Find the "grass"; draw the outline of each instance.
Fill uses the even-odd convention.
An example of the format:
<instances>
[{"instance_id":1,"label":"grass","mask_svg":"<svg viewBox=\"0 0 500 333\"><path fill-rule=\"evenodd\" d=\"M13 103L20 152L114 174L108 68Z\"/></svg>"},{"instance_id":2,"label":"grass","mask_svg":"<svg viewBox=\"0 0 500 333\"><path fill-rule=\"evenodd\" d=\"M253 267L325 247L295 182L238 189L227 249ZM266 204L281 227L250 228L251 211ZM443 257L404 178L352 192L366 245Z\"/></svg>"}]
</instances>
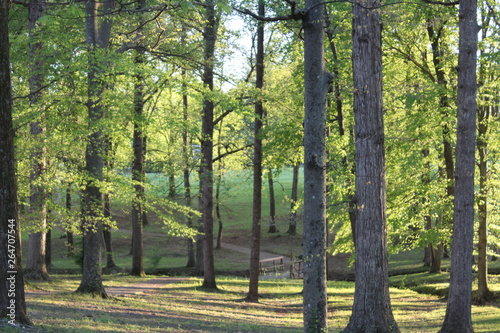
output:
<instances>
[{"instance_id":1,"label":"grass","mask_svg":"<svg viewBox=\"0 0 500 333\"><path fill-rule=\"evenodd\" d=\"M250 304L243 301L248 289L248 279L224 276L229 272L240 272L248 269L248 259L240 253L224 249L215 251L215 262L218 275L217 281L220 291L213 293L202 289L200 278L191 278L164 287L153 293L138 294L104 300L73 294L80 282L80 268L66 253L64 231L55 227L52 234L53 260L50 270L51 280L47 282L28 281L27 290L34 295L27 298L29 315L36 324L33 332L257 332L302 332L302 280L263 280L260 284L261 301L257 304ZM422 252L417 250L391 255L389 259L390 272L399 274L390 278L393 311L402 332L438 332L443 319L446 305L443 296L447 291L449 273L429 274L422 267ZM252 189L248 171L238 171L228 175L222 195L224 232L222 241L250 247L251 230L251 201ZM147 273L184 274L186 259L185 239L169 236L163 225L154 214L149 213L150 224L145 228L145 268ZM301 253L302 230L299 222L297 236L285 235L288 225L289 204L288 199L292 172L285 171L275 179L280 185L276 185L277 225L281 233L267 234L267 221L263 222L261 250L286 256ZM115 263L120 267L104 277L105 286L124 286L147 280L152 276L141 278L127 276L131 266L130 245L130 221L127 200L120 199L113 202L113 213L119 230L112 231ZM335 332L344 328L350 316L354 290L353 282L330 281L328 285L330 331ZM487 306L472 307L475 332L500 332L500 311L498 301ZM349 254L331 261L331 267L345 272L348 268ZM500 276L490 276L490 288L500 294ZM263 217L268 214L267 191L265 192ZM151 181L160 184L165 181L161 177L150 175ZM27 254L27 233L23 233L23 245ZM449 260L443 260L443 270L449 269ZM183 217L179 214L176 219L183 222ZM500 261L491 266L500 267Z\"/></svg>"},{"instance_id":2,"label":"grass","mask_svg":"<svg viewBox=\"0 0 500 333\"><path fill-rule=\"evenodd\" d=\"M267 332L271 333L288 332L302 332L302 301L300 293L302 289L302 280L269 280L261 281L259 290L262 297L260 303L247 303L243 300L248 289L248 280L234 277L219 277L218 282L220 290L216 292L209 292L201 288L201 279L193 278L167 285L153 293L131 295L124 297L102 299L72 294L79 281L77 276L63 275L55 277L55 282L31 283L28 291L38 292L43 289L46 293L33 298L28 297L29 314L36 323L35 331L42 332L188 332ZM438 332L443 319L446 305L442 298L421 294L411 290L391 288L392 305L395 317L402 332ZM328 283L329 307L329 325L331 333L339 331L348 323L353 299L354 283L333 281ZM497 304L491 306L473 307L473 319L475 332L497 332L500 321L500 310ZM105 285L125 285L136 280L124 275L105 276Z\"/></svg>"}]
</instances>

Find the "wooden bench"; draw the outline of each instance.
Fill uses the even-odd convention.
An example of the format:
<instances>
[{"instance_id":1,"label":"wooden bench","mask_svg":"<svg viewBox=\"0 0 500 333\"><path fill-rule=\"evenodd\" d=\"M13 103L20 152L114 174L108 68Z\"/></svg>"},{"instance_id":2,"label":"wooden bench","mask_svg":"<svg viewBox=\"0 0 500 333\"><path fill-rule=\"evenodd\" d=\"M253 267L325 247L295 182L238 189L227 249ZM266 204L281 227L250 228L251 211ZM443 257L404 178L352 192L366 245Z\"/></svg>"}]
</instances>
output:
<instances>
[{"instance_id":1,"label":"wooden bench","mask_svg":"<svg viewBox=\"0 0 500 333\"><path fill-rule=\"evenodd\" d=\"M260 260L259 263L260 272L261 274L265 273L269 271L275 271L273 272L283 271L284 269L284 259L283 255L278 257L274 257Z\"/></svg>"}]
</instances>

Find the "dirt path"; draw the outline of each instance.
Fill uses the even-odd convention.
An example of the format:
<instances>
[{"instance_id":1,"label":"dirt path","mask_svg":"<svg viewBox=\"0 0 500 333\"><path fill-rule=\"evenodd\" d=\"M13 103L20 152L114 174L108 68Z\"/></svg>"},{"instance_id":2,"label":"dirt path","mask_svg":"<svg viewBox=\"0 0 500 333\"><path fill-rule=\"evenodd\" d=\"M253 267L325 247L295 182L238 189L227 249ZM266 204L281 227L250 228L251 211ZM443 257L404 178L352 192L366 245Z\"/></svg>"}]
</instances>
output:
<instances>
[{"instance_id":1,"label":"dirt path","mask_svg":"<svg viewBox=\"0 0 500 333\"><path fill-rule=\"evenodd\" d=\"M161 277L159 278L154 278L149 280L136 283L131 285L112 287L107 287L106 290L108 295L116 297L123 297L129 295L137 294L150 293L162 288L169 284L176 283L180 281L188 280L190 278L176 277Z\"/></svg>"},{"instance_id":2,"label":"dirt path","mask_svg":"<svg viewBox=\"0 0 500 333\"><path fill-rule=\"evenodd\" d=\"M282 279L290 277L290 266L291 260L288 256L283 256L284 260L284 271L278 274L274 272L269 272L271 273L261 275L259 279L267 279L278 278ZM220 244L222 248L225 249L241 253L247 255L244 259L249 263L251 250L250 248L224 242ZM267 259L282 256L267 252L260 252L260 259ZM165 237L165 235L160 233L148 232L144 231L143 234L147 236L160 237ZM117 231L128 234L131 234L131 230L125 229L118 229Z\"/></svg>"}]
</instances>

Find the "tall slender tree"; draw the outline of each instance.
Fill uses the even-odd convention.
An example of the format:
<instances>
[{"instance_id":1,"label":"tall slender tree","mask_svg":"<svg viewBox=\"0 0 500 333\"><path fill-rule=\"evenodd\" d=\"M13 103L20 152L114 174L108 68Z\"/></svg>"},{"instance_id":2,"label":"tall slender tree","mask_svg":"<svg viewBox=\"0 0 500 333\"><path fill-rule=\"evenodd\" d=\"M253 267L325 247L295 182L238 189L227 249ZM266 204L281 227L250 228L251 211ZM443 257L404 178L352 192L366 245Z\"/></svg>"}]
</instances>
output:
<instances>
[{"instance_id":1,"label":"tall slender tree","mask_svg":"<svg viewBox=\"0 0 500 333\"><path fill-rule=\"evenodd\" d=\"M12 120L12 97L11 74L9 51L9 28L8 24L10 1L2 0L0 4L0 278L0 319L6 318L10 323L32 324L27 314L25 301L24 276L21 261L21 245L17 193L16 167L14 149L14 139L15 133Z\"/></svg>"},{"instance_id":2,"label":"tall slender tree","mask_svg":"<svg viewBox=\"0 0 500 333\"><path fill-rule=\"evenodd\" d=\"M40 53L43 48L43 42L37 39L37 29L40 28L40 20L45 12L45 1L31 0L29 5L28 22L30 34L30 45L29 49L31 73L29 80L30 96L30 103L33 108L38 108L41 119L31 122L30 127L30 132L34 141L34 145L31 156L32 160L32 167L30 175L30 220L33 227L34 231L30 233L28 243L28 254L25 275L30 278L41 280L48 280L48 275L46 261L46 239L47 217L46 192L45 187L42 183L46 166L46 152L45 141L43 137L45 134L45 128L41 121L44 117L41 102L43 82L44 82L43 73L44 62L43 57Z\"/></svg>"},{"instance_id":3,"label":"tall slender tree","mask_svg":"<svg viewBox=\"0 0 500 333\"><path fill-rule=\"evenodd\" d=\"M473 332L471 315L472 295L472 266L474 223L474 183L476 132L476 114L477 108L476 95L477 91L476 80L477 46L479 28L477 24L477 5L476 0L459 0L459 41L457 109L457 134L455 184L453 236L449 294L445 318L440 333L455 332Z\"/></svg>"},{"instance_id":4,"label":"tall slender tree","mask_svg":"<svg viewBox=\"0 0 500 333\"><path fill-rule=\"evenodd\" d=\"M144 214L143 210L144 190L145 172L144 168L145 152L145 141L143 112L144 106L144 76L142 67L145 61L144 47L141 47L142 42L142 30L143 22L141 22L137 31L136 42L138 45L135 56L134 61L136 68L134 87L134 114L133 147L133 153L134 157L132 167L132 178L134 189L134 195L131 215L133 236L132 234L132 266L131 275L141 276L145 275L143 259L143 220ZM138 10L141 11L145 5L145 0L138 1Z\"/></svg>"},{"instance_id":5,"label":"tall slender tree","mask_svg":"<svg viewBox=\"0 0 500 333\"><path fill-rule=\"evenodd\" d=\"M258 291L258 283L260 271L259 263L260 259L261 218L262 212L262 157L263 153L261 132L263 124L264 111L262 99L258 99L255 104L253 164L253 199L252 222L252 240L250 260L250 272L249 291L246 300L253 302L257 302L259 298ZM255 86L257 90L262 90L264 83L264 22L258 20L257 27L257 42L256 65L256 79ZM263 0L258 0L258 15L265 17L265 4Z\"/></svg>"},{"instance_id":6,"label":"tall slender tree","mask_svg":"<svg viewBox=\"0 0 500 333\"><path fill-rule=\"evenodd\" d=\"M356 236L355 289L353 309L349 323L343 332L400 332L392 314L389 291L387 247L385 158L384 149L384 133L382 99L382 64L380 0L355 0L352 6L353 17L352 24L354 96L354 111L355 123L354 127L356 178Z\"/></svg>"},{"instance_id":7,"label":"tall slender tree","mask_svg":"<svg viewBox=\"0 0 500 333\"><path fill-rule=\"evenodd\" d=\"M203 256L203 287L211 289L217 289L215 277L213 234L213 144L214 124L214 111L215 105L213 97L210 93L214 90L214 78L215 48L217 36L218 19L216 15L216 2L213 0L206 0L204 3L204 11L205 25L203 33L204 41L203 73L202 79L206 92L203 102L202 117L201 147L200 176L200 201L201 223L203 230L202 242Z\"/></svg>"},{"instance_id":8,"label":"tall slender tree","mask_svg":"<svg viewBox=\"0 0 500 333\"><path fill-rule=\"evenodd\" d=\"M102 231L102 218L104 214L103 198L99 183L103 180L103 162L104 146L101 120L104 116L104 107L102 103L102 95L104 91L104 84L102 76L103 67L100 52L107 48L110 37L112 22L110 17L106 15L111 11L113 0L105 0L101 8L95 0L85 0L85 14L86 40L88 56L88 100L87 105L88 111L89 133L86 151L86 163L85 167L86 175L82 204L83 248L83 269L81 283L76 292L94 294L106 298L107 294L102 283L102 270L101 261L103 236ZM98 24L98 17L102 17L100 28Z\"/></svg>"}]
</instances>

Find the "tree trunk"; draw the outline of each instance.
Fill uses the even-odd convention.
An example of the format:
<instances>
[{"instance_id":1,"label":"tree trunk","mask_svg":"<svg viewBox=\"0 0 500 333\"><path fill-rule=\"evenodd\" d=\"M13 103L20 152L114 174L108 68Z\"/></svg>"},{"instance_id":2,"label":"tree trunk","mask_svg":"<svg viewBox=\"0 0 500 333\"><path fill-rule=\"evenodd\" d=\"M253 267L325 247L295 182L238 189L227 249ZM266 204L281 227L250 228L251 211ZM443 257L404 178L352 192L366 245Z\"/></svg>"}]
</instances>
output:
<instances>
[{"instance_id":1,"label":"tree trunk","mask_svg":"<svg viewBox=\"0 0 500 333\"><path fill-rule=\"evenodd\" d=\"M291 195L291 205L290 212L289 227L287 231L288 234L292 235L296 235L297 214L296 210L297 210L296 204L297 206L298 196L298 184L299 170L300 164L298 163L293 166L292 192Z\"/></svg>"},{"instance_id":2,"label":"tree trunk","mask_svg":"<svg viewBox=\"0 0 500 333\"><path fill-rule=\"evenodd\" d=\"M66 190L66 204L65 202L66 212L68 217L71 216L72 206L72 201L71 188L72 184L68 183ZM74 253L74 236L72 231L68 230L66 232L67 238L67 242L66 242L68 250L68 256L72 256Z\"/></svg>"},{"instance_id":3,"label":"tree trunk","mask_svg":"<svg viewBox=\"0 0 500 333\"><path fill-rule=\"evenodd\" d=\"M343 104L341 96L341 87L339 81L340 74L339 69L339 62L337 51L334 40L333 28L330 28L330 21L327 13L327 28L326 33L328 37L330 49L332 53L334 66L333 74L334 76L333 90L335 95L335 105L337 113L336 118L340 137L341 136L345 136L348 131L346 131L343 110ZM348 213L353 243L354 245L356 242L355 236L356 232L355 228L356 206L354 199L354 194L351 189L348 194L349 204L349 208ZM342 160L342 164L346 172L353 175L354 171L348 160L347 155L346 153ZM350 189L352 184L351 178L348 174L346 178L346 184ZM352 131L349 131L351 135L352 137Z\"/></svg>"},{"instance_id":4,"label":"tree trunk","mask_svg":"<svg viewBox=\"0 0 500 333\"><path fill-rule=\"evenodd\" d=\"M52 241L51 230L53 229L48 229L46 233L45 253L45 263L46 267L50 267L51 266L52 256ZM50 216L50 211L48 215Z\"/></svg>"},{"instance_id":5,"label":"tree trunk","mask_svg":"<svg viewBox=\"0 0 500 333\"><path fill-rule=\"evenodd\" d=\"M353 5L353 31L352 35L353 45L353 56L355 140L356 190L355 198L357 207L356 216L356 234L355 289L353 309L349 324L342 332L400 332L392 313L389 290L387 246L386 205L386 192L382 90L382 61L380 0L356 0Z\"/></svg>"},{"instance_id":6,"label":"tree trunk","mask_svg":"<svg viewBox=\"0 0 500 333\"><path fill-rule=\"evenodd\" d=\"M272 169L269 169L268 176L269 194L270 214L270 223L268 231L268 233L275 233L279 232L276 226L276 206L275 199L274 182L273 178Z\"/></svg>"},{"instance_id":7,"label":"tree trunk","mask_svg":"<svg viewBox=\"0 0 500 333\"><path fill-rule=\"evenodd\" d=\"M112 8L112 0L106 0L103 5L102 12L98 14L98 4L93 0L86 0L85 5L86 41L88 49L89 64L88 81L88 120L91 133L88 137L86 152L86 163L85 170L89 179L86 183L82 195L83 264L81 283L76 292L97 295L103 298L108 297L102 283L101 249L102 239L102 224L101 219L104 211L102 193L98 185L103 179L103 165L104 143L102 132L99 128L99 124L104 115L101 97L104 90L104 84L99 80L99 76L104 69L96 54L97 48L103 49L108 47L111 28L111 20L106 15ZM98 16L104 16L100 29L98 29Z\"/></svg>"},{"instance_id":8,"label":"tree trunk","mask_svg":"<svg viewBox=\"0 0 500 333\"><path fill-rule=\"evenodd\" d=\"M446 314L441 333L450 332L473 332L471 316L472 294L472 265L474 222L474 179L476 132L476 113L477 109L476 98L476 65L478 33L479 28L477 24L477 6L476 1L460 0L459 19L459 44L457 110L457 130L455 186L454 217L450 283Z\"/></svg>"},{"instance_id":9,"label":"tree trunk","mask_svg":"<svg viewBox=\"0 0 500 333\"><path fill-rule=\"evenodd\" d=\"M105 246L106 254L106 268L109 269L115 268L116 266L113 255L112 238L110 228L108 225L105 225L103 229L103 234ZM104 219L111 219L111 205L110 198L109 194L104 194Z\"/></svg>"},{"instance_id":10,"label":"tree trunk","mask_svg":"<svg viewBox=\"0 0 500 333\"><path fill-rule=\"evenodd\" d=\"M249 291L247 295L246 300L250 302L259 302L259 297L258 290L259 284L260 264L259 266L260 256L261 226L262 202L262 158L263 154L261 132L263 125L264 109L262 100L258 99L254 106L255 113L254 124L254 145L253 168L253 199L252 222L252 240L250 258L250 270ZM262 90L264 83L264 22L259 21L257 24L257 42L256 65L256 81L255 86L258 91ZM258 0L258 14L265 17L265 5L264 0Z\"/></svg>"},{"instance_id":11,"label":"tree trunk","mask_svg":"<svg viewBox=\"0 0 500 333\"><path fill-rule=\"evenodd\" d=\"M478 288L476 300L479 304L484 304L491 296L488 286L488 264L487 260L488 238L488 212L487 207L488 189L487 185L488 181L487 141L486 143L487 121L481 111L479 114L478 125L479 133L478 148L479 156L479 160L478 164L480 177L479 178L478 218L479 222L478 235L478 273L477 277L478 281Z\"/></svg>"},{"instance_id":12,"label":"tree trunk","mask_svg":"<svg viewBox=\"0 0 500 333\"><path fill-rule=\"evenodd\" d=\"M17 184L14 148L14 139L15 133L12 122L12 93L10 73L9 46L9 33L8 22L10 1L0 1L0 147L0 203L0 319L6 318L12 324L16 322L22 324L33 325L27 315L24 288L24 276L21 261L21 243L17 196Z\"/></svg>"},{"instance_id":13,"label":"tree trunk","mask_svg":"<svg viewBox=\"0 0 500 333\"><path fill-rule=\"evenodd\" d=\"M183 81L182 86L183 114L184 126L182 135L183 143L182 149L183 151L183 161L184 165L183 170L184 199L187 207L191 207L192 203L190 181L190 166L191 144L188 127L189 117L188 109L189 105L187 90L187 85ZM187 256L188 258L186 267L194 267L196 262L194 242L192 238L187 238ZM190 212L187 217L187 221L186 223L188 227L192 227L192 216ZM186 80L186 70L182 69L182 77Z\"/></svg>"},{"instance_id":14,"label":"tree trunk","mask_svg":"<svg viewBox=\"0 0 500 333\"><path fill-rule=\"evenodd\" d=\"M304 207L303 256L304 260L303 275L303 298L304 332L322 332L327 331L326 256L325 252L326 246L326 146L325 142L326 130L326 98L332 78L330 74L326 72L324 57L324 4L319 0L307 0L305 6L307 13L303 23L304 31L304 73L305 95L304 136Z\"/></svg>"},{"instance_id":15,"label":"tree trunk","mask_svg":"<svg viewBox=\"0 0 500 333\"><path fill-rule=\"evenodd\" d=\"M30 134L32 135L34 142L31 155L32 165L30 176L30 195L29 199L30 203L29 213L30 217L30 223L35 231L30 233L28 243L28 253L26 267L25 276L31 279L40 280L47 280L49 277L46 265L46 234L47 222L46 191L44 185L40 184L43 179L46 168L46 152L44 136L45 134L45 129L40 121L33 121L30 126ZM43 47L43 43L35 41L37 34L36 30L40 25L39 20L44 15L45 9L45 2L37 0L30 0L28 19L28 24L30 32L30 43L29 47L30 65L30 70L31 74L29 79L30 101L31 106L40 111L42 120L44 117L41 99L42 94L41 89L43 85L44 78L42 73L44 62L39 53Z\"/></svg>"},{"instance_id":16,"label":"tree trunk","mask_svg":"<svg viewBox=\"0 0 500 333\"><path fill-rule=\"evenodd\" d=\"M444 51L441 42L443 26L436 27L434 18L427 21L427 29L428 35L431 45L433 63L436 74L436 82L441 88L439 103L439 107L443 120L441 124L442 130L442 134L443 152L441 156L444 160L444 170L440 170L440 173L444 171L443 177L447 179L446 192L446 196L445 200L449 200L450 204L455 192L454 177L453 149L451 141L450 132L451 132L448 121L450 105L449 104L449 98L447 92L448 81L447 80L443 62ZM441 272L441 259L446 250L443 244L441 244L442 248L438 248L438 251L434 257L436 260L432 265L431 272ZM451 216L447 210L443 216L446 222L452 224Z\"/></svg>"},{"instance_id":17,"label":"tree trunk","mask_svg":"<svg viewBox=\"0 0 500 333\"><path fill-rule=\"evenodd\" d=\"M172 167L172 170L169 170L169 174L168 177L169 181L169 185L168 198L173 199L174 199L176 194L175 177L175 173Z\"/></svg>"},{"instance_id":18,"label":"tree trunk","mask_svg":"<svg viewBox=\"0 0 500 333\"><path fill-rule=\"evenodd\" d=\"M144 276L143 247L143 218L144 214L143 210L144 190L144 158L145 160L143 125L144 91L144 79L140 69L141 65L144 61L142 52L138 51L135 60L138 72L135 76L134 99L134 104L135 116L133 138L133 146L134 158L132 168L132 178L134 189L134 196L131 215L133 236L132 239L132 266L131 275L140 276ZM143 1L141 1L141 8L143 5Z\"/></svg>"},{"instance_id":19,"label":"tree trunk","mask_svg":"<svg viewBox=\"0 0 500 333\"><path fill-rule=\"evenodd\" d=\"M215 273L213 248L213 143L214 121L214 102L210 96L206 96L203 102L202 119L201 152L202 153L200 169L200 189L201 193L200 202L201 221L204 233L203 240L203 270L204 278L202 286L209 289L217 289L215 278ZM215 14L216 1L212 0L205 0L205 19L206 21L203 34L205 43L204 47L203 84L208 91L214 91L214 68L215 46L217 35L217 27L218 23Z\"/></svg>"},{"instance_id":20,"label":"tree trunk","mask_svg":"<svg viewBox=\"0 0 500 333\"><path fill-rule=\"evenodd\" d=\"M441 264L443 256L444 248L443 244L444 243L440 242L435 250L431 243L430 247L431 255L432 256L431 265L429 272L430 273L441 273Z\"/></svg>"},{"instance_id":21,"label":"tree trunk","mask_svg":"<svg viewBox=\"0 0 500 333\"><path fill-rule=\"evenodd\" d=\"M145 172L144 168L145 154L145 147L144 124L143 114L144 106L144 75L142 72L142 66L144 62L144 50L140 47L136 52L134 60L136 73L134 75L134 119L133 142L133 150L132 179L134 190L134 196L132 202L131 221L132 219L132 268L130 274L136 276L145 276L143 254L144 250L143 237L143 222L144 213L143 209L144 193ZM140 27L137 31L136 40L141 44L143 19L140 19ZM145 0L138 1L138 9L140 10L145 7Z\"/></svg>"}]
</instances>

